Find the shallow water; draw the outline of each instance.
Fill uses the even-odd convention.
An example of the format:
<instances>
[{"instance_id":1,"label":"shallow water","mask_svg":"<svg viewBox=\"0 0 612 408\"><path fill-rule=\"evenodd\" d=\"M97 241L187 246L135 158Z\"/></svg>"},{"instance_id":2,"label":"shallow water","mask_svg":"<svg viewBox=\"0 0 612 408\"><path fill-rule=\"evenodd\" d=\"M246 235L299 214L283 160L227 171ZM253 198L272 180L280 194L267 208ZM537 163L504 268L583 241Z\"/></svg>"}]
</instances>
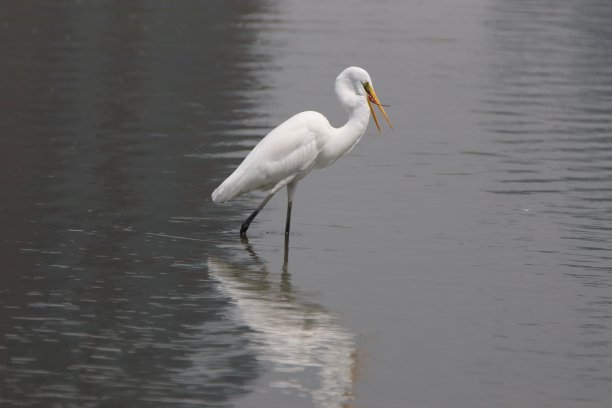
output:
<instances>
[{"instance_id":1,"label":"shallow water","mask_svg":"<svg viewBox=\"0 0 612 408\"><path fill-rule=\"evenodd\" d=\"M0 256L4 281L0 288L0 401L3 406L87 406L390 407L605 407L612 403L612 257L609 246L612 235L612 134L611 7L606 1L489 1L408 3L390 0L379 2L274 2L102 4L20 2L0 6L0 127L3 137L0 165ZM214 206L208 195L267 130L300 110L319 109L337 126L346 119L333 94L333 79L348 64L367 68L396 128L378 136L373 125L356 148L330 168L312 174L297 187L290 243L283 245L285 193L273 199L252 225L246 243L238 239L238 227L262 196L246 196L227 206Z\"/></svg>"}]
</instances>

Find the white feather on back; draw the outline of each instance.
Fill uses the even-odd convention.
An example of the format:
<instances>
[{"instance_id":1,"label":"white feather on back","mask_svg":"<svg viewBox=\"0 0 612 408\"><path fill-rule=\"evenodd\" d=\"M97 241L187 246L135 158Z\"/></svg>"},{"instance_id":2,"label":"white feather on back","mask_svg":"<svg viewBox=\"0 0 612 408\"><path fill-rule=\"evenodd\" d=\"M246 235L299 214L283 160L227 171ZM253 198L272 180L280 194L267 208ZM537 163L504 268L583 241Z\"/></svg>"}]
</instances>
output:
<instances>
[{"instance_id":1,"label":"white feather on back","mask_svg":"<svg viewBox=\"0 0 612 408\"><path fill-rule=\"evenodd\" d=\"M302 179L316 164L317 157L325 145L326 140L323 135L328 135L333 129L326 118L318 112L306 111L293 116L273 130L259 142L238 167L212 194L213 201L217 203L223 203L239 195L255 190L261 190L274 193L284 187L292 181Z\"/></svg>"}]
</instances>

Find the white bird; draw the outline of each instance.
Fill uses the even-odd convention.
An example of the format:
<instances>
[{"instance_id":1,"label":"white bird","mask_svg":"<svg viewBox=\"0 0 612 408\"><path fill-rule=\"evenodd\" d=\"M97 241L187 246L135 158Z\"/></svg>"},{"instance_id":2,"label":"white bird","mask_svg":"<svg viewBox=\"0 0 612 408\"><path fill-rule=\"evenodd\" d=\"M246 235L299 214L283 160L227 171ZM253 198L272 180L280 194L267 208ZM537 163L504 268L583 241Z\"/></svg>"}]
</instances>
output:
<instances>
[{"instance_id":1,"label":"white bird","mask_svg":"<svg viewBox=\"0 0 612 408\"><path fill-rule=\"evenodd\" d=\"M283 188L287 186L288 200L285 234L289 235L292 204L297 183L313 169L327 167L354 147L366 130L371 113L379 132L381 127L371 104L377 105L391 128L391 123L374 90L370 76L364 69L357 67L349 67L340 73L335 82L335 92L340 102L348 113L349 118L345 125L335 129L322 114L312 111L306 111L295 115L274 129L257 144L233 173L212 192L212 200L216 203L224 203L235 197L254 190L266 191L266 197L258 207L242 224L240 234L245 235L252 221L273 196Z\"/></svg>"}]
</instances>

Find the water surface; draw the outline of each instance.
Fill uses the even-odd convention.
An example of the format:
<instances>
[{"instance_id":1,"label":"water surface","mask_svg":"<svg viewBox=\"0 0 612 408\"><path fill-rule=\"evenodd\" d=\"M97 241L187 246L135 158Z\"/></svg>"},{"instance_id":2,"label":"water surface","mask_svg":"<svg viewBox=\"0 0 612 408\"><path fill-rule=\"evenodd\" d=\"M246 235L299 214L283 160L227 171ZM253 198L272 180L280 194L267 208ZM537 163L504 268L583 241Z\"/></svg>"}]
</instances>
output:
<instances>
[{"instance_id":1,"label":"water surface","mask_svg":"<svg viewBox=\"0 0 612 408\"><path fill-rule=\"evenodd\" d=\"M612 139L611 8L606 1L527 1L479 0L412 3L391 0L379 2L209 2L89 4L65 2L45 5L29 2L0 6L0 127L3 136L0 165L0 256L4 283L0 289L0 400L3 406L44 406L433 407L605 407L612 403L612 257L609 246L612 236ZM357 147L332 167L312 174L297 187L290 244L283 245L285 193L273 199L252 225L246 243L238 238L239 224L263 197L247 196L227 206L213 206L208 195L267 130L298 111L316 108L338 126L347 120L333 93L334 77L349 64L366 67L396 129L377 135L373 124Z\"/></svg>"}]
</instances>

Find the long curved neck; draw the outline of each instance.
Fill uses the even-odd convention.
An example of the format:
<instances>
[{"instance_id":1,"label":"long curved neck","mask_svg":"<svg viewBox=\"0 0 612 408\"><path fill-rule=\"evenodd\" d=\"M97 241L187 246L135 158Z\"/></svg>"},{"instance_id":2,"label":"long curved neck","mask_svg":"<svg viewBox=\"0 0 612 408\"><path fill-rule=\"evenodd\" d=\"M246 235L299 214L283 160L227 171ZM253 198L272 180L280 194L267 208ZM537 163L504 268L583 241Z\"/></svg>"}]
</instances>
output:
<instances>
[{"instance_id":1,"label":"long curved neck","mask_svg":"<svg viewBox=\"0 0 612 408\"><path fill-rule=\"evenodd\" d=\"M338 99L349 115L348 121L341 127L337 128L329 146L336 158L348 153L360 139L364 133L369 122L370 115L370 111L364 95L358 94L353 85L348 79L342 79L340 78L336 81L335 88Z\"/></svg>"}]
</instances>

